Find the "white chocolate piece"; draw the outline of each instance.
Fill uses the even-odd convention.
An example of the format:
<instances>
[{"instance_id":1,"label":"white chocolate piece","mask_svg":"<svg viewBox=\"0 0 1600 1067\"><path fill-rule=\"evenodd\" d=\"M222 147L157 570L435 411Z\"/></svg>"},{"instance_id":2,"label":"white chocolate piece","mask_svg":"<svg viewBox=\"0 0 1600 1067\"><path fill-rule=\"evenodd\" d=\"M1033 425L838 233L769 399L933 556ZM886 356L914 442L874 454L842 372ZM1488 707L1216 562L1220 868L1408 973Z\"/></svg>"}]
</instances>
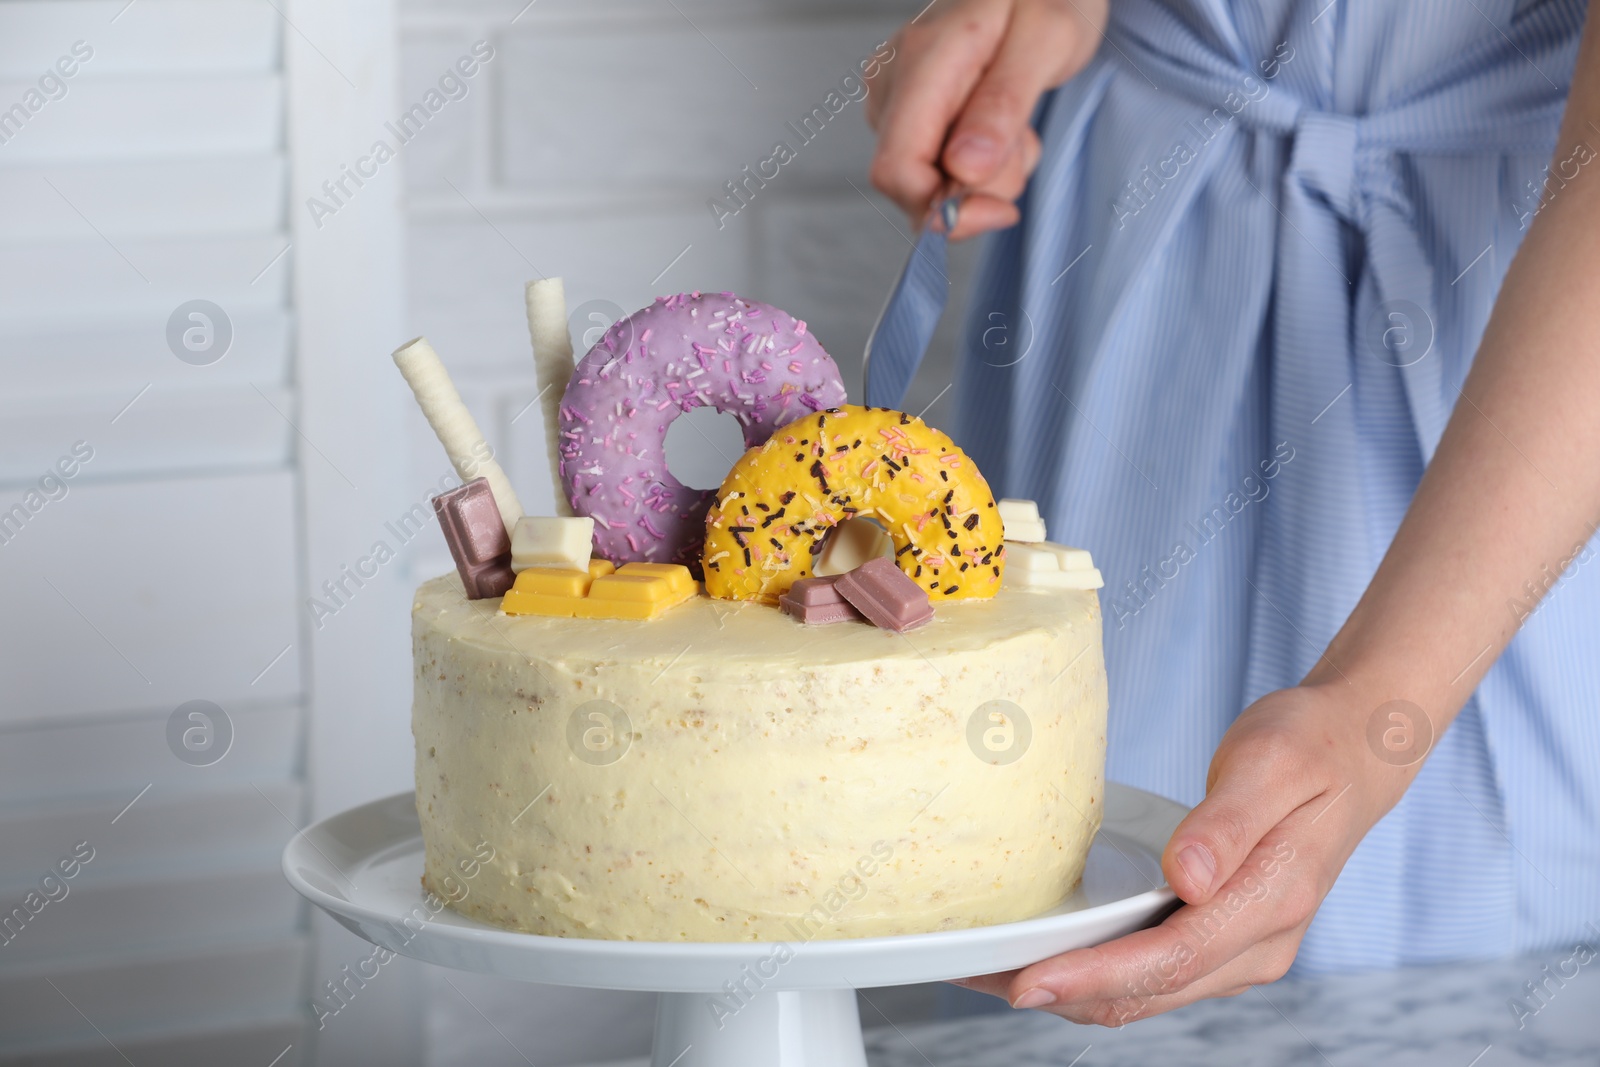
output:
<instances>
[{"instance_id":1,"label":"white chocolate piece","mask_svg":"<svg viewBox=\"0 0 1600 1067\"><path fill-rule=\"evenodd\" d=\"M1006 541L1020 543L1033 543L1045 541L1046 536L1046 527L1042 520L1035 520L1029 521L1004 521L1004 536Z\"/></svg>"},{"instance_id":2,"label":"white chocolate piece","mask_svg":"<svg viewBox=\"0 0 1600 1067\"><path fill-rule=\"evenodd\" d=\"M1075 570L1062 572L1061 578L1054 583L1053 587L1078 590L1097 590L1105 585L1100 571L1096 567L1079 570Z\"/></svg>"},{"instance_id":3,"label":"white chocolate piece","mask_svg":"<svg viewBox=\"0 0 1600 1067\"><path fill-rule=\"evenodd\" d=\"M439 357L426 338L420 337L395 350L392 358L412 390L425 417L444 448L458 476L466 483L482 476L486 479L509 535L523 511L520 501L482 433L453 384Z\"/></svg>"},{"instance_id":4,"label":"white chocolate piece","mask_svg":"<svg viewBox=\"0 0 1600 1067\"><path fill-rule=\"evenodd\" d=\"M1047 542L1032 544L1008 542L1006 546L1005 587L1035 590L1091 590L1103 587L1103 577L1094 566L1087 551Z\"/></svg>"},{"instance_id":5,"label":"white chocolate piece","mask_svg":"<svg viewBox=\"0 0 1600 1067\"><path fill-rule=\"evenodd\" d=\"M893 555L893 541L881 526L869 519L859 518L841 524L827 540L814 568L814 573L821 576L846 574L871 558Z\"/></svg>"},{"instance_id":6,"label":"white chocolate piece","mask_svg":"<svg viewBox=\"0 0 1600 1067\"><path fill-rule=\"evenodd\" d=\"M1046 541L1038 543L1037 547L1053 552L1057 557L1061 570L1065 571L1094 569L1092 558L1088 550L1080 548L1074 548Z\"/></svg>"},{"instance_id":7,"label":"white chocolate piece","mask_svg":"<svg viewBox=\"0 0 1600 1067\"><path fill-rule=\"evenodd\" d=\"M1046 528L1034 500L1006 498L998 501L997 505L1004 530L1004 537L1007 541L1031 543L1044 541L1046 537Z\"/></svg>"},{"instance_id":8,"label":"white chocolate piece","mask_svg":"<svg viewBox=\"0 0 1600 1067\"><path fill-rule=\"evenodd\" d=\"M1061 568L1059 559L1054 553L1039 545L1008 542L1005 549L1005 576L1029 574L1046 571L1060 572Z\"/></svg>"},{"instance_id":9,"label":"white chocolate piece","mask_svg":"<svg viewBox=\"0 0 1600 1067\"><path fill-rule=\"evenodd\" d=\"M556 515L570 517L575 514L567 497L560 471L559 409L575 366L562 279L557 277L527 282L525 289L526 312L540 397Z\"/></svg>"},{"instance_id":10,"label":"white chocolate piece","mask_svg":"<svg viewBox=\"0 0 1600 1067\"><path fill-rule=\"evenodd\" d=\"M519 573L529 568L548 567L586 571L591 558L594 520L588 517L562 517L524 516L517 523L512 533L512 570Z\"/></svg>"}]
</instances>

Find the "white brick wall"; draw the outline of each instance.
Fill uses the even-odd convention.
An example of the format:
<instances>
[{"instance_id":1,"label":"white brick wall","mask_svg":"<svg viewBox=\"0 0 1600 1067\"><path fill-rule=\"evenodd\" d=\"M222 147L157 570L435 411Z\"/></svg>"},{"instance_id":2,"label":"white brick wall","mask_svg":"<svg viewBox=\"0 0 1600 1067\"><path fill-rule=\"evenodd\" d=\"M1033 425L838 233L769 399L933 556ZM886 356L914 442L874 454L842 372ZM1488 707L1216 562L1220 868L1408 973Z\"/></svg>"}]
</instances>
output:
<instances>
[{"instance_id":1,"label":"white brick wall","mask_svg":"<svg viewBox=\"0 0 1600 1067\"><path fill-rule=\"evenodd\" d=\"M861 102L851 102L805 145L785 126L809 112L921 2L884 0L853 4L767 0L483 0L407 0L402 5L402 101L415 102L475 40L491 42L495 56L404 150L409 220L409 332L428 334L456 375L530 510L549 510L551 497L537 406L518 415L535 393L520 291L536 273L565 277L570 306L602 298L630 311L662 293L728 289L776 304L806 320L839 363L853 395L860 397L860 354L870 326L909 249L906 224L892 204L871 193L865 175L872 145ZM522 987L455 975L456 991L435 981L430 1020L432 1057L437 1064L570 1063L634 1054L646 1048L652 1012L649 996ZM767 158L781 138L798 156L721 227L706 203L745 167ZM935 398L950 380L951 314L906 405L915 412ZM437 444L415 419L412 480L420 496L446 468ZM449 566L436 534L411 560L417 578ZM956 254L953 275L959 290L968 274L970 249ZM949 406L946 397L927 411L936 426ZM506 1033L486 1027L479 1009Z\"/></svg>"}]
</instances>

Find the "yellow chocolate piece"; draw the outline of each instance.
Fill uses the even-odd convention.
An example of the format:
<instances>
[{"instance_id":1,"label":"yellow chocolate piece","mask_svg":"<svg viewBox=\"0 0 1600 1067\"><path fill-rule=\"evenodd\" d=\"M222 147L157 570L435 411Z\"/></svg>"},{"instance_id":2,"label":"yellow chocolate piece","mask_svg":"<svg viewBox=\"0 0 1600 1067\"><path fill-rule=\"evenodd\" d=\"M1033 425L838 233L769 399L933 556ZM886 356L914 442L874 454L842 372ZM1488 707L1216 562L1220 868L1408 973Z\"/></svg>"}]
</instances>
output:
<instances>
[{"instance_id":1,"label":"yellow chocolate piece","mask_svg":"<svg viewBox=\"0 0 1600 1067\"><path fill-rule=\"evenodd\" d=\"M573 615L570 605L578 602L587 595L592 581L592 570L545 568L529 568L519 573L512 588L502 597L501 610L507 614Z\"/></svg>"},{"instance_id":2,"label":"yellow chocolate piece","mask_svg":"<svg viewBox=\"0 0 1600 1067\"><path fill-rule=\"evenodd\" d=\"M686 567L673 564L628 563L614 574L595 579L591 586L589 598L583 601L577 613L580 617L646 619L652 618L687 600L697 592L696 585Z\"/></svg>"},{"instance_id":3,"label":"yellow chocolate piece","mask_svg":"<svg viewBox=\"0 0 1600 1067\"><path fill-rule=\"evenodd\" d=\"M586 571L571 569L543 568L531 568L518 574L513 589L521 592L581 598L587 594L593 577Z\"/></svg>"},{"instance_id":4,"label":"yellow chocolate piece","mask_svg":"<svg viewBox=\"0 0 1600 1067\"><path fill-rule=\"evenodd\" d=\"M615 573L626 576L649 576L665 579L675 595L689 596L698 591L692 576L687 567L677 564L631 562L625 564Z\"/></svg>"},{"instance_id":5,"label":"yellow chocolate piece","mask_svg":"<svg viewBox=\"0 0 1600 1067\"><path fill-rule=\"evenodd\" d=\"M506 614L588 618L651 619L697 594L697 587L687 568L677 564L627 563L619 571L608 561L591 559L587 570L544 568L530 568L519 573L513 588L502 597L501 608Z\"/></svg>"},{"instance_id":6,"label":"yellow chocolate piece","mask_svg":"<svg viewBox=\"0 0 1600 1067\"><path fill-rule=\"evenodd\" d=\"M831 529L852 518L872 518L880 524L894 542L896 564L934 600L991 597L999 590L1005 562L1003 525L991 490L974 463L950 438L911 416L889 409L847 405L814 413L781 427L763 444L746 452L733 466L708 511L703 561L706 592L712 597L773 602L800 578L810 577Z\"/></svg>"}]
</instances>

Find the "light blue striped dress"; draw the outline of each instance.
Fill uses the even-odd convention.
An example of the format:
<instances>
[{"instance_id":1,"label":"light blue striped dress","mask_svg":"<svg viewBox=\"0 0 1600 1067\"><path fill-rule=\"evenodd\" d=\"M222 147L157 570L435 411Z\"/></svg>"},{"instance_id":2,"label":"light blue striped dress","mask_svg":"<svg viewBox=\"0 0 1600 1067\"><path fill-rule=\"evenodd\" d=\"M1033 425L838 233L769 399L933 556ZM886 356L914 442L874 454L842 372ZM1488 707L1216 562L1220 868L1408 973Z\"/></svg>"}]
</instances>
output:
<instances>
[{"instance_id":1,"label":"light blue striped dress","mask_svg":"<svg viewBox=\"0 0 1600 1067\"><path fill-rule=\"evenodd\" d=\"M1389 543L1455 402L1505 270L1535 208L1573 66L1585 6L1567 0L1112 0L1107 40L1088 70L1048 98L1039 118L1044 157L1024 199L1024 223L990 241L969 315L957 391L957 432L998 491L1039 500L1055 539L1091 548L1107 580L1103 595L1112 706L1109 777L1194 803L1202 798L1209 757L1231 720L1254 698L1302 678L1354 606ZM1530 619L1431 755L1408 795L1358 848L1306 936L1297 967L1305 971L1391 966L1571 944L1600 913L1600 567L1589 548Z\"/></svg>"}]
</instances>

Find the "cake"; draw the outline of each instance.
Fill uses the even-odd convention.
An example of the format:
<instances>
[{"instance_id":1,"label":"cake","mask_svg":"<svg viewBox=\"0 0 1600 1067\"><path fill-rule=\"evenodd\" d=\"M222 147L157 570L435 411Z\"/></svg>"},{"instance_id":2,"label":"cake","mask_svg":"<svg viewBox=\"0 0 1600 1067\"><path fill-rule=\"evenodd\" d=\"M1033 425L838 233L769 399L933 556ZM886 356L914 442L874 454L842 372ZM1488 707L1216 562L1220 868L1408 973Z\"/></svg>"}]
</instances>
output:
<instances>
[{"instance_id":1,"label":"cake","mask_svg":"<svg viewBox=\"0 0 1600 1067\"><path fill-rule=\"evenodd\" d=\"M435 500L459 570L423 583L412 607L417 804L425 851L424 885L462 915L539 935L657 941L799 941L949 930L1025 919L1060 903L1078 883L1102 809L1107 701L1097 575L1084 551L1049 544L1031 503L993 500L974 463L947 438L904 413L846 406L829 359L795 343L795 319L730 295L686 294L652 304L580 360L552 417L595 440L556 459L569 516L516 518L482 480ZM701 315L737 341L717 353L753 350L753 364L779 365L761 417L742 409L750 447L718 490L656 493L661 521L637 522L618 490L638 500L668 475L647 446L686 405L672 374L694 382ZM650 382L624 388L635 412L656 411L656 395L679 401L659 424L600 420L630 416L613 388L576 407L604 369L626 367L637 350ZM632 456L614 469L604 458L607 437ZM865 558L844 559L842 529ZM752 384L732 359L727 379ZM472 453L440 434L452 456Z\"/></svg>"}]
</instances>

